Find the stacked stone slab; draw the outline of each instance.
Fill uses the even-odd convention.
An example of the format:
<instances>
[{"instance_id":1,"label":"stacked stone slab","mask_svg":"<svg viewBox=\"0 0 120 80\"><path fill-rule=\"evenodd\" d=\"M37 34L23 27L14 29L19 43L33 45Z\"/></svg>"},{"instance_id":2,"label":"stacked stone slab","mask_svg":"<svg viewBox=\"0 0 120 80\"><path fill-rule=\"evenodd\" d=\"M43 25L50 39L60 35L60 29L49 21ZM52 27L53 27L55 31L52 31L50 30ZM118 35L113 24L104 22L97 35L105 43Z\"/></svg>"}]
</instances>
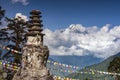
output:
<instances>
[{"instance_id":1,"label":"stacked stone slab","mask_svg":"<svg viewBox=\"0 0 120 80\"><path fill-rule=\"evenodd\" d=\"M22 66L17 72L14 76L13 80L54 80L52 75L50 74L48 69L46 68L47 60L49 56L49 52L48 47L43 45L43 38L45 34L42 33L43 29L42 28L43 25L41 24L42 20L40 20L41 15L40 17L41 12L37 10L33 10L33 11L29 13L31 14L29 23L30 23L28 27L28 33L26 34L27 40L27 42L23 48L22 62Z\"/></svg>"}]
</instances>

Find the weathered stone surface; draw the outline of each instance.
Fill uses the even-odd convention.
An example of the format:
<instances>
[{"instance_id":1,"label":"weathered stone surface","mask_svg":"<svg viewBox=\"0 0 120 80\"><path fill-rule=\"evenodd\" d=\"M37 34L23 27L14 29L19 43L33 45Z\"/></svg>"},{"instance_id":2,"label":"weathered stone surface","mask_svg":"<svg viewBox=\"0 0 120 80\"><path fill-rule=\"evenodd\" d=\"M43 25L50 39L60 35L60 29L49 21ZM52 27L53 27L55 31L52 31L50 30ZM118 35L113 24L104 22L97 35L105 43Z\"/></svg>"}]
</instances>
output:
<instances>
[{"instance_id":1,"label":"weathered stone surface","mask_svg":"<svg viewBox=\"0 0 120 80\"><path fill-rule=\"evenodd\" d=\"M49 54L49 50L48 50L47 46L38 46L32 45L28 45L23 48L22 62L22 66L15 75L13 79L14 80L53 80L52 76L49 72L49 70L47 70L46 65Z\"/></svg>"}]
</instances>

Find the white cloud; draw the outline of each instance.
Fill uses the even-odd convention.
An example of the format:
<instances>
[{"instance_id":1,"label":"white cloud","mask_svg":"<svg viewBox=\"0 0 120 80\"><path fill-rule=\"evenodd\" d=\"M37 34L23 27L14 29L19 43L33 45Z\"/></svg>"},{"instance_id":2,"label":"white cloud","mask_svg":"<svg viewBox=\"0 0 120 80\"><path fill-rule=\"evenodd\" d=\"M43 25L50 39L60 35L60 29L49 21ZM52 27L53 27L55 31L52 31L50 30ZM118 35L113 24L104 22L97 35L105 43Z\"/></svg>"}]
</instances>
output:
<instances>
[{"instance_id":1,"label":"white cloud","mask_svg":"<svg viewBox=\"0 0 120 80\"><path fill-rule=\"evenodd\" d=\"M28 0L12 0L13 3L17 3L18 2L22 3L22 5L28 5L30 3L26 1Z\"/></svg>"},{"instance_id":2,"label":"white cloud","mask_svg":"<svg viewBox=\"0 0 120 80\"><path fill-rule=\"evenodd\" d=\"M26 21L28 21L28 17L27 16L22 14L23 13L16 13L15 18L21 17L20 18Z\"/></svg>"},{"instance_id":3,"label":"white cloud","mask_svg":"<svg viewBox=\"0 0 120 80\"><path fill-rule=\"evenodd\" d=\"M76 25L72 24L71 26L62 31L60 30L52 31L48 29L45 29L44 32L46 34L45 39L45 44L49 47L51 56L52 55L77 55L82 56L91 54L97 57L102 58L106 58L110 56L118 53L119 51L120 53L120 26L116 26L111 29L109 29L109 27L110 25L108 24L99 29L97 26L89 27L85 27L81 25Z\"/></svg>"}]
</instances>

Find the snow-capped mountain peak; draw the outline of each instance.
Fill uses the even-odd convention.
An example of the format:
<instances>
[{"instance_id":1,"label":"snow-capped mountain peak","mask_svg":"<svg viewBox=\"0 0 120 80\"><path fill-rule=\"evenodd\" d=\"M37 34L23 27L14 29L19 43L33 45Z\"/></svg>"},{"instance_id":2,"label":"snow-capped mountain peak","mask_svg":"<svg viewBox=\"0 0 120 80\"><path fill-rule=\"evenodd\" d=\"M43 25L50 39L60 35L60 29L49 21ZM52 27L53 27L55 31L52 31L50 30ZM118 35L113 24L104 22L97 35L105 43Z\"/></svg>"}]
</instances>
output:
<instances>
[{"instance_id":1,"label":"snow-capped mountain peak","mask_svg":"<svg viewBox=\"0 0 120 80\"><path fill-rule=\"evenodd\" d=\"M74 25L76 24L71 24L69 27L70 30L73 31L78 31L82 32L86 31L85 27L81 26L83 25L78 24Z\"/></svg>"},{"instance_id":2,"label":"snow-capped mountain peak","mask_svg":"<svg viewBox=\"0 0 120 80\"><path fill-rule=\"evenodd\" d=\"M79 33L86 33L86 28L79 24L71 24L68 29L72 32Z\"/></svg>"}]
</instances>

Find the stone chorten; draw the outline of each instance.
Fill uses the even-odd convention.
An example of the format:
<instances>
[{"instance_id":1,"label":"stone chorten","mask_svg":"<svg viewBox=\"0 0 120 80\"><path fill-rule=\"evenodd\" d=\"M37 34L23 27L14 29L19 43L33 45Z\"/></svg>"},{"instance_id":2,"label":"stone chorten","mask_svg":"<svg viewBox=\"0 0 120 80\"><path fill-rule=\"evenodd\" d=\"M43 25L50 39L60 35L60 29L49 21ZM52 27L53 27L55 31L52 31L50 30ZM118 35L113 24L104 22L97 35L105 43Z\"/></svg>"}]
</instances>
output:
<instances>
[{"instance_id":1,"label":"stone chorten","mask_svg":"<svg viewBox=\"0 0 120 80\"><path fill-rule=\"evenodd\" d=\"M29 31L26 35L27 39L27 43L26 44L23 48L22 62L22 66L14 76L13 80L54 80L52 75L50 74L48 69L46 68L47 60L49 56L49 52L48 47L43 45L43 38L45 34L42 33L43 29L42 28L43 25L41 24L42 20L40 20L41 15L40 17L41 12L37 10L33 10L33 11L29 13L31 14L29 23L30 23L28 27L28 31Z\"/></svg>"}]
</instances>

